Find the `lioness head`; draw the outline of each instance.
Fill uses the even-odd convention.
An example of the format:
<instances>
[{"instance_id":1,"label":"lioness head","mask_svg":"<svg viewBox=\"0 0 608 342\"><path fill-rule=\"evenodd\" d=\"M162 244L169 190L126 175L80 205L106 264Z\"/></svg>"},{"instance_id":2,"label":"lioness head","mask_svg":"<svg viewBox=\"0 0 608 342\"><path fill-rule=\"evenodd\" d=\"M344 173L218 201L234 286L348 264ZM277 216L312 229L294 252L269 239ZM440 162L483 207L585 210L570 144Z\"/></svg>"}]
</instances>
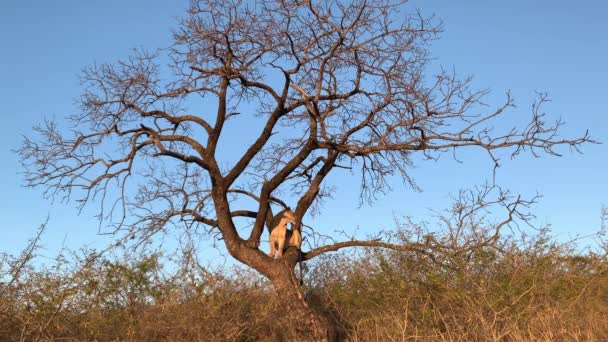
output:
<instances>
[{"instance_id":1,"label":"lioness head","mask_svg":"<svg viewBox=\"0 0 608 342\"><path fill-rule=\"evenodd\" d=\"M283 212L283 218L289 223L295 224L295 215L292 211L288 209Z\"/></svg>"}]
</instances>

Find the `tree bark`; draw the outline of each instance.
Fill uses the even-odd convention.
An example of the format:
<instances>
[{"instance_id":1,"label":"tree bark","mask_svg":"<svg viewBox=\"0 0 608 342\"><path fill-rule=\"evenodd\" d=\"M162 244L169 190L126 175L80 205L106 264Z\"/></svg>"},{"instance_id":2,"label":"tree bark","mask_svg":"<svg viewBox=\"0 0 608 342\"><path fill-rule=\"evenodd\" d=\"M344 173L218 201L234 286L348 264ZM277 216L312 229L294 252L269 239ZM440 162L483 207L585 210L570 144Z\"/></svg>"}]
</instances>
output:
<instances>
[{"instance_id":1,"label":"tree bark","mask_svg":"<svg viewBox=\"0 0 608 342\"><path fill-rule=\"evenodd\" d=\"M301 289L295 273L295 266L297 265L299 252L296 248L290 247L286 252L283 258L275 260L276 265L275 270L269 278L273 285L277 295L292 328L291 331L296 334L297 341L336 341L336 328L332 321L326 318L321 314L312 309L307 302Z\"/></svg>"}]
</instances>

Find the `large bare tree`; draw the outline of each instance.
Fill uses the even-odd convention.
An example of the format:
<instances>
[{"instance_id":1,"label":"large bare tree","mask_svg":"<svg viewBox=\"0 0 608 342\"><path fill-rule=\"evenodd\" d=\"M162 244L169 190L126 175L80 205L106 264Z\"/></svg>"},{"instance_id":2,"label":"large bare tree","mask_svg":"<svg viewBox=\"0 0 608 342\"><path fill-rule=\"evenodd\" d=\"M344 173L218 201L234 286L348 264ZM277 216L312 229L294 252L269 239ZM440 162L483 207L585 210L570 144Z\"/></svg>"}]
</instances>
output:
<instances>
[{"instance_id":1,"label":"large bare tree","mask_svg":"<svg viewBox=\"0 0 608 342\"><path fill-rule=\"evenodd\" d=\"M82 73L83 90L80 113L70 117L74 129L61 129L53 121L36 128L41 135L26 139L20 151L26 168L26 185L46 187L47 194L74 197L83 205L97 198L102 203L100 216L117 229L143 240L179 222L220 237L230 255L268 278L286 302L285 312L298 322L302 335L312 340L331 339L331 327L309 308L293 273L298 260L309 260L326 252L354 246L376 246L429 254L441 249L430 241L396 245L381 240L349 240L316 246L300 253L291 247L283 258L273 259L260 249L261 237L274 209L291 205L296 215L296 229L324 195L324 181L332 171L348 168L361 179L361 196L367 199L388 188L388 178L396 174L411 183L409 172L416 154L433 157L467 147L484 150L498 164L498 148L514 155L525 152L557 155L556 145L577 147L589 138L563 139L558 136L559 122L549 122L539 107L546 99L541 95L525 125L512 126L505 118L513 104L511 97L494 109L482 103L486 91L473 90L469 81L446 71L432 76L425 69L429 61L428 44L440 31L436 22L415 12L406 13L405 1L389 2L376 0L334 1L279 0L275 1L194 1L174 34L174 45L156 52L136 51L127 61L88 67ZM518 215L517 206L528 202L498 197L507 210L507 219L496 225L497 230ZM230 127L239 127L246 136L255 135L249 144L226 149L237 137L223 135ZM470 206L455 209L460 223L486 203L481 198ZM247 200L256 202L255 210L239 208ZM249 220L246 229L236 227L241 220Z\"/></svg>"}]
</instances>

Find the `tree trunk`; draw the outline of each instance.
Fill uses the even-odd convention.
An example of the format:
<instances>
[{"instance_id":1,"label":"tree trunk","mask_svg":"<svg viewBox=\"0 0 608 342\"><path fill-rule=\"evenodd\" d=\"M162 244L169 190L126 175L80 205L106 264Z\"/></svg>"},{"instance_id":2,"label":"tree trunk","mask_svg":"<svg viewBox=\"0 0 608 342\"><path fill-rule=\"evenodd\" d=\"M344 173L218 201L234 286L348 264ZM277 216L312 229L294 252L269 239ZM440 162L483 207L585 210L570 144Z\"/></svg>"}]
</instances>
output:
<instances>
[{"instance_id":1,"label":"tree trunk","mask_svg":"<svg viewBox=\"0 0 608 342\"><path fill-rule=\"evenodd\" d=\"M296 334L295 338L299 341L336 341L335 333L336 329L330 321L310 308L298 283L294 270L295 265L291 263L288 257L277 260L277 268L273 275L270 279L275 289L283 308L291 329L289 330Z\"/></svg>"},{"instance_id":2,"label":"tree trunk","mask_svg":"<svg viewBox=\"0 0 608 342\"><path fill-rule=\"evenodd\" d=\"M282 316L286 319L277 321L278 328L290 334L290 336L278 336L276 340L300 341L306 342L311 341L337 341L335 324L321 314L312 310L306 301L295 274L295 267L300 259L300 250L292 246L288 247L283 256L277 259L273 259L261 252L256 248L249 247L244 244L239 244L230 239L225 239L227 248L231 255L243 263L255 269L269 279L272 283L282 308Z\"/></svg>"}]
</instances>

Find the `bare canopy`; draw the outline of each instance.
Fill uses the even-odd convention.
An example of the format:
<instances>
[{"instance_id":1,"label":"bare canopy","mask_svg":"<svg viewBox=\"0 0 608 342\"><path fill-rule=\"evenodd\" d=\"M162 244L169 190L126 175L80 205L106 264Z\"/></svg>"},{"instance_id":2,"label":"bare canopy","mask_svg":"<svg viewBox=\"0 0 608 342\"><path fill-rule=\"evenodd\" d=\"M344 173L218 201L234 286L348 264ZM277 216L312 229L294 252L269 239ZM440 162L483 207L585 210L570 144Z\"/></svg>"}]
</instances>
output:
<instances>
[{"instance_id":1,"label":"bare canopy","mask_svg":"<svg viewBox=\"0 0 608 342\"><path fill-rule=\"evenodd\" d=\"M567 145L576 148L590 138L565 139L558 136L559 121L549 121L540 108L546 97L541 94L526 124L513 127L505 118L512 112L513 100L507 93L506 101L493 109L482 102L487 92L473 89L469 78L462 79L447 71L431 76L425 70L429 60L428 44L441 30L434 19L406 12L405 1L390 2L374 0L336 1L234 1L194 1L174 34L174 45L158 52L136 51L128 60L88 67L82 73L83 90L80 113L70 117L74 129L59 129L52 121L36 129L41 136L26 139L20 153L26 166L26 185L46 187L48 194L76 195L83 205L95 197L103 201L101 216L110 218L117 229L126 229L145 238L179 221L220 233L229 254L270 278L278 289L287 290L293 267L288 270L260 250L260 240L274 204L287 208L285 193L291 200L298 227L323 193L324 182L330 173L347 167L361 177L361 192L364 199L387 188L387 177L397 175L411 183L409 172L416 154L432 157L466 147L484 150L498 164L497 148L516 155L522 152L557 155L556 146ZM425 251L424 245L396 246L380 241L352 241L320 246L303 254L305 260L343 247L375 246ZM228 158L218 151L232 139L224 135L230 125L255 136L239 155ZM252 218L248 230L236 229L235 217ZM238 208L241 197L256 201L257 210ZM515 210L513 203L505 203L511 215ZM247 125L254 119L259 126Z\"/></svg>"}]
</instances>

